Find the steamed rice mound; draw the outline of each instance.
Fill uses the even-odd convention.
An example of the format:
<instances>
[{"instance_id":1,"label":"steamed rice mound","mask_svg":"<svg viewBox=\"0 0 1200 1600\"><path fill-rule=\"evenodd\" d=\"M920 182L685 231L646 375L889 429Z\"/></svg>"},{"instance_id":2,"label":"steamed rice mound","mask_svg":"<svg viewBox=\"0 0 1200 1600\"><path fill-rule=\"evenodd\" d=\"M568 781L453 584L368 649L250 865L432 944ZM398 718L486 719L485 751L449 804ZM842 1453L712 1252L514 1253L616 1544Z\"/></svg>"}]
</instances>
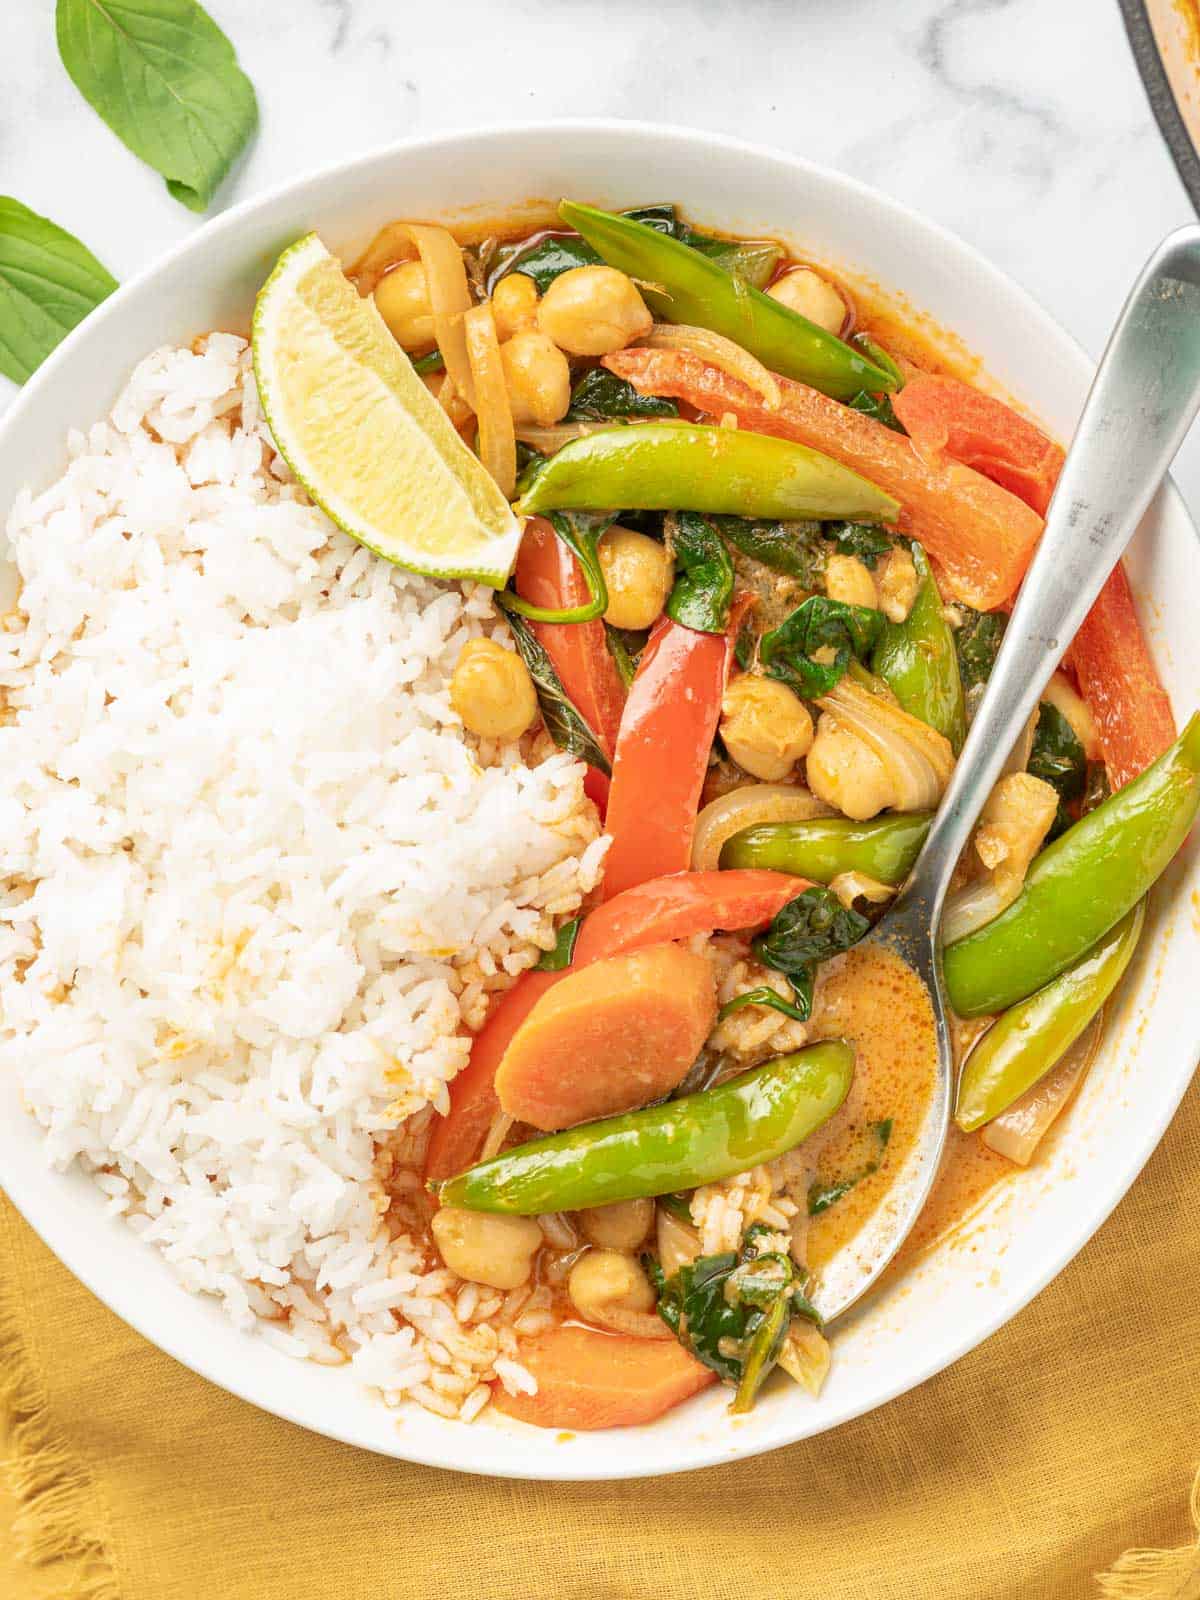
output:
<instances>
[{"instance_id":1,"label":"steamed rice mound","mask_svg":"<svg viewBox=\"0 0 1200 1600\"><path fill-rule=\"evenodd\" d=\"M489 998L553 942L553 919L573 912L598 879L604 845L575 760L534 740L518 747L472 747L449 704L448 679L463 642L484 632L509 642L487 590L433 583L391 567L340 535L289 478L262 423L244 341L218 334L190 349L161 349L139 365L108 421L70 439L70 468L45 494L21 496L7 524L22 588L0 634L0 1069L17 1075L56 1166L80 1161L127 1223L162 1250L187 1288L217 1295L239 1325L259 1328L293 1354L356 1364L366 1382L449 1415L472 1416L486 1401L488 1379L526 1387L510 1325L523 1309L458 1282L406 1234L390 1180L419 1146L429 1107L442 1108Z\"/></svg>"}]
</instances>

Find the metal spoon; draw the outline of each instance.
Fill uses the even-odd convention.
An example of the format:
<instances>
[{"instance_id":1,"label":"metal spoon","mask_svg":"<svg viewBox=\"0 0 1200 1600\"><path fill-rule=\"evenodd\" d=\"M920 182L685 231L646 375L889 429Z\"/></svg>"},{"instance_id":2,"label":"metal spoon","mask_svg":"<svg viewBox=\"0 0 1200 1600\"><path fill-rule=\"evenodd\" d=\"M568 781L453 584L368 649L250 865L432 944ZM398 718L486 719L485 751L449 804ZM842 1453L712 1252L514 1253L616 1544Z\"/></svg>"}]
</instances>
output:
<instances>
[{"instance_id":1,"label":"metal spoon","mask_svg":"<svg viewBox=\"0 0 1200 1600\"><path fill-rule=\"evenodd\" d=\"M922 853L892 907L865 941L893 950L919 975L929 992L937 1031L938 1066L932 1099L912 1152L872 1221L826 1266L816 1303L827 1320L843 1313L878 1279L911 1229L931 1190L945 1146L951 1113L955 1073L937 932L951 874L1014 743L1037 707L1046 684L1154 496L1200 405L1200 227L1191 225L1168 236L1150 258L1123 308L1097 372L1048 512L1042 539L1019 594L995 666Z\"/></svg>"}]
</instances>

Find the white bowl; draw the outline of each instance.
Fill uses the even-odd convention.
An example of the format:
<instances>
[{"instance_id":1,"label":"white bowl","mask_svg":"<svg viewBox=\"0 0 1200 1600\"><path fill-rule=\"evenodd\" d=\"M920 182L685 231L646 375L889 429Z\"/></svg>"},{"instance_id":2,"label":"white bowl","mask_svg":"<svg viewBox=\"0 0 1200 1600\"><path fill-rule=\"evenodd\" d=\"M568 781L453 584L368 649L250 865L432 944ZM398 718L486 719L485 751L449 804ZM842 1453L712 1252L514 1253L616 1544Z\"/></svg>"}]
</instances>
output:
<instances>
[{"instance_id":1,"label":"white bowl","mask_svg":"<svg viewBox=\"0 0 1200 1600\"><path fill-rule=\"evenodd\" d=\"M564 1437L495 1418L464 1427L409 1407L400 1419L358 1387L348 1373L298 1362L235 1330L213 1303L185 1293L158 1255L118 1222L103 1219L98 1191L81 1173L52 1173L14 1082L0 1082L0 1175L9 1195L57 1255L98 1297L161 1349L239 1396L310 1429L385 1454L474 1472L557 1479L635 1476L683 1470L763 1451L829 1429L908 1390L968 1351L1020 1310L1080 1249L1127 1190L1161 1137L1191 1077L1198 1050L1194 979L1200 967L1200 923L1189 911L1189 896L1200 888L1200 863L1194 850L1168 873L1098 1063L1041 1166L1001 1190L962 1243L940 1250L837 1330L832 1378L817 1402L781 1383L743 1420L728 1418L725 1392L710 1390L648 1428ZM613 206L670 198L696 220L736 232L787 237L804 254L880 282L960 335L993 377L1060 436L1069 437L1087 387L1090 368L1078 348L1024 293L957 239L858 183L790 157L693 131L614 122L570 122L435 136L335 166L226 213L114 295L47 361L0 425L0 509L27 483L42 487L65 466L65 431L103 417L135 360L163 341L179 343L216 326L245 330L252 297L282 247L311 228L349 258L387 218L487 214L524 201L571 195ZM1175 490L1166 488L1138 536L1130 564L1160 668L1180 714L1190 710L1200 678L1200 638L1194 626L1197 568L1196 534Z\"/></svg>"}]
</instances>

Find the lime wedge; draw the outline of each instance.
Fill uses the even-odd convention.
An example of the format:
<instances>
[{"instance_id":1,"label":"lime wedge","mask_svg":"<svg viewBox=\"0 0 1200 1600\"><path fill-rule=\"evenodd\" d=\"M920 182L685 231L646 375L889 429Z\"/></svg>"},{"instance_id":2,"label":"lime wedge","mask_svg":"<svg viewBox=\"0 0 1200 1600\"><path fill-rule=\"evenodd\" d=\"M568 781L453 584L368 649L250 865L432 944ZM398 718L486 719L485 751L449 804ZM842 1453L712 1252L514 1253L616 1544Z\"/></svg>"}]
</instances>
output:
<instances>
[{"instance_id":1,"label":"lime wedge","mask_svg":"<svg viewBox=\"0 0 1200 1600\"><path fill-rule=\"evenodd\" d=\"M254 367L264 413L281 455L316 504L345 532L392 563L438 578L470 578L501 588L513 568L521 527L497 485L464 443L387 328L371 299L362 299L318 237L311 233L283 252L257 298L252 335Z\"/></svg>"}]
</instances>

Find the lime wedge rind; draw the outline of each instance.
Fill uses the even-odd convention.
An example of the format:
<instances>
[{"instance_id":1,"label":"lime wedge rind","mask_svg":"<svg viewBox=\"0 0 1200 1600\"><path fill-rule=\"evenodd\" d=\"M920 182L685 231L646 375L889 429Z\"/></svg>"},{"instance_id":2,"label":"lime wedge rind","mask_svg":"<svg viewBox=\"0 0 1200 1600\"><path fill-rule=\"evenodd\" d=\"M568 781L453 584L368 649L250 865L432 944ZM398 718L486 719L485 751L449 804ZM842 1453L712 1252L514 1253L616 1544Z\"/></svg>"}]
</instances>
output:
<instances>
[{"instance_id":1,"label":"lime wedge rind","mask_svg":"<svg viewBox=\"0 0 1200 1600\"><path fill-rule=\"evenodd\" d=\"M475 580L498 588L507 581L519 546L521 525L496 485L462 440L385 326L372 300L361 298L316 234L309 234L283 252L259 294L252 326L254 368L263 411L277 446L297 481L338 527L387 561L435 578Z\"/></svg>"}]
</instances>

